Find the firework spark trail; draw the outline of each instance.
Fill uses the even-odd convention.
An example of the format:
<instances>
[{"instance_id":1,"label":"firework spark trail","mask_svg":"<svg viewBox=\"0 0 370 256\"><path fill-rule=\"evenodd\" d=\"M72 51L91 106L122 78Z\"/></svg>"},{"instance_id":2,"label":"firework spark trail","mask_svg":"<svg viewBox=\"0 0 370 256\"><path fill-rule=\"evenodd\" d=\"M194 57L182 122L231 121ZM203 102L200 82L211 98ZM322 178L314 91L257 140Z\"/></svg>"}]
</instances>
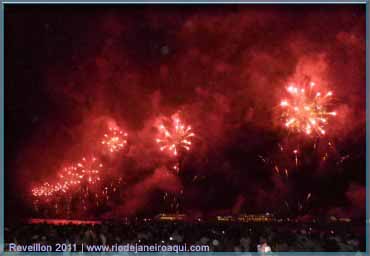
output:
<instances>
[{"instance_id":1,"label":"firework spark trail","mask_svg":"<svg viewBox=\"0 0 370 256\"><path fill-rule=\"evenodd\" d=\"M105 146L108 151L112 153L117 152L123 149L127 143L127 138L128 134L117 127L109 127L108 132L104 134L104 136L102 140L101 139L101 144Z\"/></svg>"},{"instance_id":2,"label":"firework spark trail","mask_svg":"<svg viewBox=\"0 0 370 256\"><path fill-rule=\"evenodd\" d=\"M311 193L312 192L308 193L306 197L306 201L308 201L311 197Z\"/></svg>"},{"instance_id":3,"label":"firework spark trail","mask_svg":"<svg viewBox=\"0 0 370 256\"><path fill-rule=\"evenodd\" d=\"M280 105L282 112L282 119L285 127L294 132L303 133L307 135L315 134L321 136L326 134L325 126L327 126L329 117L336 116L336 112L328 110L331 104L333 93L334 92L330 91L323 93L315 89L317 87L314 82L310 82L302 86L297 86L292 84L287 87L288 97L281 100Z\"/></svg>"},{"instance_id":4,"label":"firework spark trail","mask_svg":"<svg viewBox=\"0 0 370 256\"><path fill-rule=\"evenodd\" d=\"M158 127L159 135L156 139L156 143L158 144L161 151L167 151L174 156L178 156L179 152L183 149L189 151L192 143L190 139L196 135L192 131L191 126L188 126L183 123L182 122L179 117L175 116L176 117L172 117L172 122L169 126L165 126L162 122Z\"/></svg>"},{"instance_id":5,"label":"firework spark trail","mask_svg":"<svg viewBox=\"0 0 370 256\"><path fill-rule=\"evenodd\" d=\"M297 149L293 150L293 152L295 161L295 165L298 166L298 150Z\"/></svg>"},{"instance_id":6,"label":"firework spark trail","mask_svg":"<svg viewBox=\"0 0 370 256\"><path fill-rule=\"evenodd\" d=\"M275 154L269 157L265 157L261 155L257 155L263 163L265 165L271 168L273 172L277 175L283 175L287 177L289 177L289 173L291 169L292 170L297 169L300 163L300 150L297 149L299 148L293 148L286 145L284 147L283 145L279 143L278 146L278 153Z\"/></svg>"},{"instance_id":7,"label":"firework spark trail","mask_svg":"<svg viewBox=\"0 0 370 256\"><path fill-rule=\"evenodd\" d=\"M178 174L180 169L179 163L175 163L172 167L172 170L176 173Z\"/></svg>"}]
</instances>

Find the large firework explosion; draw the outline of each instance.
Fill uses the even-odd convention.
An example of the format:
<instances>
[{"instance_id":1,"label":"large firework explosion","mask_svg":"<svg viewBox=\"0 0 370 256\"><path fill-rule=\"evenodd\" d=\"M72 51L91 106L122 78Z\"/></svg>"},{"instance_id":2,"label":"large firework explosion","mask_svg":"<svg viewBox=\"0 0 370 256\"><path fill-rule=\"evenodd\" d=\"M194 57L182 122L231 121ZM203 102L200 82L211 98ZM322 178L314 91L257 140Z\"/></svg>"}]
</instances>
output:
<instances>
[{"instance_id":1,"label":"large firework explosion","mask_svg":"<svg viewBox=\"0 0 370 256\"><path fill-rule=\"evenodd\" d=\"M333 92L329 91L325 93L320 92L317 88L316 82L310 82L306 83L302 86L300 85L290 84L286 89L288 94L287 98L281 99L280 105L282 112L282 118L284 126L288 129L293 132L303 133L307 135L315 134L316 135L325 135L326 133L325 127L327 126L330 117L336 116L336 112L329 109L332 107L332 100Z\"/></svg>"},{"instance_id":2,"label":"large firework explosion","mask_svg":"<svg viewBox=\"0 0 370 256\"><path fill-rule=\"evenodd\" d=\"M180 151L184 150L189 151L192 143L191 140L195 135L192 131L191 125L187 125L182 122L178 115L174 115L168 123L168 124L161 123L158 127L159 133L158 137L156 138L156 142L159 146L160 151L165 151L169 152L173 156L179 156Z\"/></svg>"},{"instance_id":3,"label":"large firework explosion","mask_svg":"<svg viewBox=\"0 0 370 256\"><path fill-rule=\"evenodd\" d=\"M128 134L117 127L109 127L107 133L105 133L103 139L101 140L101 144L106 147L106 148L110 153L114 153L119 151L122 150L127 143L127 138Z\"/></svg>"}]
</instances>

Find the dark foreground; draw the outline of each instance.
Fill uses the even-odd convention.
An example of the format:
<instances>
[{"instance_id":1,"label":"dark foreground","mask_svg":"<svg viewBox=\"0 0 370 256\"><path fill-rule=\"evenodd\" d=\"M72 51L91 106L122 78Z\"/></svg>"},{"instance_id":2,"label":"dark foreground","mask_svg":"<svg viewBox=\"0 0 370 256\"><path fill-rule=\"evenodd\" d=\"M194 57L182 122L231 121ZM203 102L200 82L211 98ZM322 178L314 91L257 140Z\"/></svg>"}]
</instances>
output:
<instances>
[{"instance_id":1,"label":"dark foreground","mask_svg":"<svg viewBox=\"0 0 370 256\"><path fill-rule=\"evenodd\" d=\"M273 252L301 251L312 252L318 251L343 252L365 251L365 224L341 223L320 225L316 224L288 223L273 224L269 223L220 223L216 222L206 223L143 221L131 223L75 224L56 225L48 224L29 224L7 227L5 231L6 249L8 250L9 243L26 244L38 243L47 244L66 243L107 245L131 243L146 244L179 244L208 245L210 251L221 252L257 251L257 245L264 241L270 246Z\"/></svg>"}]
</instances>

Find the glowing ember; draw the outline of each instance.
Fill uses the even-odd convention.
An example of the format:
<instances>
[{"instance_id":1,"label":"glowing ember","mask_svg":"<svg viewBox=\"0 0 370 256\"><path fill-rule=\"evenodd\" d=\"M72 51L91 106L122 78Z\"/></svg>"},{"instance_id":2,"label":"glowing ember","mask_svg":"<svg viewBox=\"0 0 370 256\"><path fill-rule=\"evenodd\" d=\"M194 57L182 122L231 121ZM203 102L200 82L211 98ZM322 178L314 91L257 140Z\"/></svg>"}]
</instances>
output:
<instances>
[{"instance_id":1,"label":"glowing ember","mask_svg":"<svg viewBox=\"0 0 370 256\"><path fill-rule=\"evenodd\" d=\"M110 127L108 131L104 136L104 137L101 142L102 145L106 146L107 150L112 153L117 152L123 149L127 143L127 133L124 132L118 128L112 128Z\"/></svg>"},{"instance_id":2,"label":"glowing ember","mask_svg":"<svg viewBox=\"0 0 370 256\"><path fill-rule=\"evenodd\" d=\"M311 197L311 193L308 193L306 197L307 202Z\"/></svg>"},{"instance_id":3,"label":"glowing ember","mask_svg":"<svg viewBox=\"0 0 370 256\"><path fill-rule=\"evenodd\" d=\"M172 118L172 124L166 127L163 123L158 126L159 131L159 135L156 139L156 141L159 146L161 151L168 151L171 155L176 156L178 155L180 150L183 149L189 151L192 143L190 139L196 135L191 131L191 126L187 126L181 122L179 117L176 116Z\"/></svg>"},{"instance_id":4,"label":"glowing ember","mask_svg":"<svg viewBox=\"0 0 370 256\"><path fill-rule=\"evenodd\" d=\"M180 169L179 163L177 163L172 166L172 170L177 173L179 173Z\"/></svg>"},{"instance_id":5,"label":"glowing ember","mask_svg":"<svg viewBox=\"0 0 370 256\"><path fill-rule=\"evenodd\" d=\"M332 112L328 110L332 98L333 92L330 91L324 94L314 89L317 85L313 82L309 82L306 86L301 87L293 84L287 87L288 99L281 100L280 105L282 111L282 117L285 127L292 131L309 135L313 133L320 135L325 135L326 133L325 129L324 129L328 122L328 118L332 116L336 116L336 112Z\"/></svg>"}]
</instances>

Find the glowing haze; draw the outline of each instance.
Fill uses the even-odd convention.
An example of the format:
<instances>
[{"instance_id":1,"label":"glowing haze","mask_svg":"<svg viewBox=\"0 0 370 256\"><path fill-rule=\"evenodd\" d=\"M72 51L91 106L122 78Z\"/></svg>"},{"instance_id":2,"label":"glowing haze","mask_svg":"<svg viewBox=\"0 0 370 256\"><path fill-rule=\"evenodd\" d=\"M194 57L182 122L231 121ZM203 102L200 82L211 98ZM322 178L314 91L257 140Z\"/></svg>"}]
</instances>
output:
<instances>
[{"instance_id":1,"label":"glowing haze","mask_svg":"<svg viewBox=\"0 0 370 256\"><path fill-rule=\"evenodd\" d=\"M221 213L229 214L269 212L284 215L324 215L334 213L339 216L363 217L365 200L365 76L365 6L339 5L232 5L100 6L65 6L61 12L58 6L30 6L26 8L17 5L8 7L5 17L5 135L5 189L6 219L29 216L90 218L153 215L170 210L202 215ZM171 208L174 197L181 197L181 206Z\"/></svg>"}]
</instances>

